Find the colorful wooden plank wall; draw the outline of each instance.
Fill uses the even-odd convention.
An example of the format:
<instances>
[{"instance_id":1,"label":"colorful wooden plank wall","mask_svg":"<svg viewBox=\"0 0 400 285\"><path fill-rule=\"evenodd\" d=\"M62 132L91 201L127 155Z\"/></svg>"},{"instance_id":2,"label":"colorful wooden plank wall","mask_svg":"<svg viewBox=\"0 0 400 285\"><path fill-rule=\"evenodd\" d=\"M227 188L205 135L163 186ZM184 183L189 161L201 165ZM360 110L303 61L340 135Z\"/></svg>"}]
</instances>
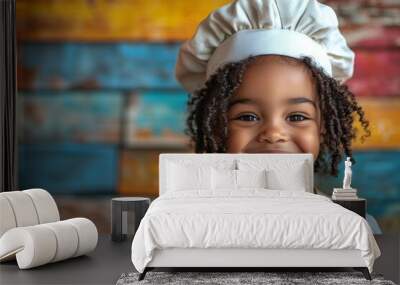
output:
<instances>
[{"instance_id":1,"label":"colorful wooden plank wall","mask_svg":"<svg viewBox=\"0 0 400 285\"><path fill-rule=\"evenodd\" d=\"M78 0L63 1L53 0L19 0L17 4L17 15L18 37L23 40L34 41L85 41L105 42L110 41L157 41L161 42L170 41L181 41L191 37L200 21L204 18L214 9L231 1L225 0L207 0L198 2L183 0L163 0L157 1L137 0L133 1L129 0L96 0L92 1ZM398 14L399 5L396 1L380 0L358 0L345 3L340 0L327 0L321 1L331 6L340 17L340 23L351 43L364 39L370 38L372 32L386 26L396 26L400 25ZM354 32L354 28L362 29Z\"/></svg>"},{"instance_id":2,"label":"colorful wooden plank wall","mask_svg":"<svg viewBox=\"0 0 400 285\"><path fill-rule=\"evenodd\" d=\"M19 49L18 82L21 98L21 182L26 186L44 181L58 191L94 193L96 188L128 195L156 196L158 184L157 156L161 152L188 151L183 133L187 95L174 79L174 68L180 44L193 34L199 21L213 9L229 1L209 0L198 2L179 0L149 1L145 0L131 1L127 0L97 1L18 0L17 5L17 22ZM337 0L326 0L338 14L342 31L356 54L355 74L348 84L362 106L371 124L372 135L363 145L359 140L354 141L355 157L361 157L354 174L354 183L371 202L371 213L382 217L399 215L400 183L395 174L399 171L400 129L400 59L400 3L384 0L359 0L348 2ZM340 178L322 178L321 187L329 192L333 185L341 185ZM90 183L89 177L111 170L113 176ZM71 165L87 165L71 176L63 176ZM32 170L40 165L38 160L47 160L40 176L33 177ZM108 158L110 162L93 163L92 151L100 149L99 160ZM87 181L78 187L71 182L72 176L78 181ZM63 177L60 181L68 187L56 184L58 177ZM71 154L71 146L81 156ZM100 187L97 181L103 181L105 187Z\"/></svg>"}]
</instances>

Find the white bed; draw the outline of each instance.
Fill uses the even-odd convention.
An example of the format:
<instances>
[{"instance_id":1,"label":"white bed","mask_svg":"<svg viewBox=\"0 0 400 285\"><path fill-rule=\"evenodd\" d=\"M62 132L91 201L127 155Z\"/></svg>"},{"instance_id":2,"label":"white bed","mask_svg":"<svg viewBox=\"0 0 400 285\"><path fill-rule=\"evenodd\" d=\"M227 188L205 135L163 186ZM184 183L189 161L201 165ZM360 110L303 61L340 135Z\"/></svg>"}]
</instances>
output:
<instances>
[{"instance_id":1,"label":"white bed","mask_svg":"<svg viewBox=\"0 0 400 285\"><path fill-rule=\"evenodd\" d=\"M154 200L142 221L132 243L132 261L137 270L142 273L139 279L143 279L146 271L156 267L295 267L351 267L362 270L366 278L370 279L374 261L381 254L367 222L360 216L334 203L326 197L313 194L313 162L311 154L160 154L159 173L160 196Z\"/></svg>"}]
</instances>

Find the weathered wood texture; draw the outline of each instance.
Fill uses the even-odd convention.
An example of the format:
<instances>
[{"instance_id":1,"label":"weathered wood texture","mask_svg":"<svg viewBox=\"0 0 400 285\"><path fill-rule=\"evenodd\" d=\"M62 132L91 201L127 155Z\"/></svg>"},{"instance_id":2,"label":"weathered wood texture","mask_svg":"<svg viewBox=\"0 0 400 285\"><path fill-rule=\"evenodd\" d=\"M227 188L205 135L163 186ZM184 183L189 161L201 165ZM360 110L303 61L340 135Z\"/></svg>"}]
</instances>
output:
<instances>
[{"instance_id":1,"label":"weathered wood texture","mask_svg":"<svg viewBox=\"0 0 400 285\"><path fill-rule=\"evenodd\" d=\"M143 41L178 41L190 38L193 34L199 22L213 10L231 1L225 0L189 1L185 0L165 0L155 1L139 0L133 1L127 0L99 1L72 0L68 1L46 0L18 0L17 5L17 17L18 39L24 41ZM338 15L341 27L351 42L357 42L361 39L372 36L380 27L400 26L400 4L395 1L360 0L348 2L340 0L324 1L330 5ZM376 36L380 37L377 32Z\"/></svg>"},{"instance_id":2,"label":"weathered wood texture","mask_svg":"<svg viewBox=\"0 0 400 285\"><path fill-rule=\"evenodd\" d=\"M183 91L175 78L175 65L179 47L178 44L126 44L26 44L20 47L18 66L18 86L20 90L40 90L44 89L53 90L84 89L133 89L137 88L178 89ZM400 50L376 51L356 50L355 74L347 83L351 91L358 97L369 97L400 96Z\"/></svg>"},{"instance_id":3,"label":"weathered wood texture","mask_svg":"<svg viewBox=\"0 0 400 285\"><path fill-rule=\"evenodd\" d=\"M18 54L18 86L20 90L41 90L45 89L54 90L81 89L115 89L152 88L180 88L175 79L174 73L175 63L178 52L179 44L122 43L118 44L86 44L68 43L58 44L50 43L44 44L21 44Z\"/></svg>"},{"instance_id":4,"label":"weathered wood texture","mask_svg":"<svg viewBox=\"0 0 400 285\"><path fill-rule=\"evenodd\" d=\"M129 96L125 107L125 133L124 141L126 145L131 147L138 146L151 146L154 148L162 148L163 146L182 147L187 143L187 138L183 131L186 127L186 122L187 112L186 114L187 97L184 92L153 91L134 92Z\"/></svg>"},{"instance_id":5,"label":"weathered wood texture","mask_svg":"<svg viewBox=\"0 0 400 285\"><path fill-rule=\"evenodd\" d=\"M18 128L19 140L23 143L57 143L64 142L87 143L111 143L118 144L121 136L121 126L123 95L117 92L107 92L103 91L89 92L82 91L64 92L59 93L55 92L42 92L38 91L34 93L20 93L18 102L19 106Z\"/></svg>"},{"instance_id":6,"label":"weathered wood texture","mask_svg":"<svg viewBox=\"0 0 400 285\"><path fill-rule=\"evenodd\" d=\"M400 97L400 49L396 50L390 50L372 51L356 50L355 69L354 76L346 83L354 94L358 97Z\"/></svg>"},{"instance_id":7,"label":"weathered wood texture","mask_svg":"<svg viewBox=\"0 0 400 285\"><path fill-rule=\"evenodd\" d=\"M364 143L361 143L359 137L353 142L353 148L359 150L368 150L366 149L377 150L400 149L400 97L394 98L359 98L359 103L364 110L366 119L370 122L369 127L371 131L371 136L367 138ZM355 126L358 130L359 135L364 133L359 122L355 121ZM358 120L358 116L355 116L356 120Z\"/></svg>"},{"instance_id":8,"label":"weathered wood texture","mask_svg":"<svg viewBox=\"0 0 400 285\"><path fill-rule=\"evenodd\" d=\"M126 0L100 1L70 0L66 1L48 0L18 0L17 5L17 16L18 38L22 40L47 41L63 41L67 40L78 41L119 41L123 40L168 41L180 40L191 36L199 22L208 15L211 10L229 2L225 0L207 0L203 1L171 0L150 1L146 0Z\"/></svg>"},{"instance_id":9,"label":"weathered wood texture","mask_svg":"<svg viewBox=\"0 0 400 285\"><path fill-rule=\"evenodd\" d=\"M52 193L74 194L81 193L91 194L112 193L116 192L116 187L118 164L118 154L117 147L111 145L91 144L75 144L64 143L60 144L39 144L25 145L23 144L19 146L19 189L36 188L43 188Z\"/></svg>"},{"instance_id":10,"label":"weathered wood texture","mask_svg":"<svg viewBox=\"0 0 400 285\"><path fill-rule=\"evenodd\" d=\"M159 167L158 162L160 153L172 152L169 150L162 149L150 150L137 150L125 150L121 152L119 180L118 185L118 192L123 195L136 196L157 197L159 192L158 189L158 179ZM191 152L188 150L177 150L172 153L183 152Z\"/></svg>"}]
</instances>

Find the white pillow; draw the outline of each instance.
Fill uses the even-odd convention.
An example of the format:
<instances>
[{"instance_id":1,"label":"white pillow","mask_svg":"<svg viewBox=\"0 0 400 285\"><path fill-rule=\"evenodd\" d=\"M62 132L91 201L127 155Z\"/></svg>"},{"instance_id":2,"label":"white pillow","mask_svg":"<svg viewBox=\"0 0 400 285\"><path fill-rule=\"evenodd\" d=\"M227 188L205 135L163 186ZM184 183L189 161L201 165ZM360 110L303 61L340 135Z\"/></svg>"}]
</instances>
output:
<instances>
[{"instance_id":1,"label":"white pillow","mask_svg":"<svg viewBox=\"0 0 400 285\"><path fill-rule=\"evenodd\" d=\"M197 189L211 189L211 167L205 166L192 166L194 165L187 166L170 162L168 166L167 188L171 191L181 191Z\"/></svg>"},{"instance_id":2,"label":"white pillow","mask_svg":"<svg viewBox=\"0 0 400 285\"><path fill-rule=\"evenodd\" d=\"M236 170L237 178L237 187L240 188L267 188L267 180L266 171L265 169L263 170Z\"/></svg>"},{"instance_id":3,"label":"white pillow","mask_svg":"<svg viewBox=\"0 0 400 285\"><path fill-rule=\"evenodd\" d=\"M228 169L220 169L212 168L212 188L215 190L221 189L230 190L236 190L237 186L236 177L236 170Z\"/></svg>"},{"instance_id":4,"label":"white pillow","mask_svg":"<svg viewBox=\"0 0 400 285\"><path fill-rule=\"evenodd\" d=\"M218 169L212 168L212 181L214 190L237 190L240 188L267 188L266 177L266 170L238 170L222 169Z\"/></svg>"},{"instance_id":5,"label":"white pillow","mask_svg":"<svg viewBox=\"0 0 400 285\"><path fill-rule=\"evenodd\" d=\"M306 192L306 187L307 183L305 173L304 164L299 164L299 167L293 168L289 172L285 171L280 171L275 169L271 169L266 172L267 176L267 181L268 181L267 185L267 189L278 190L301 191Z\"/></svg>"},{"instance_id":6,"label":"white pillow","mask_svg":"<svg viewBox=\"0 0 400 285\"><path fill-rule=\"evenodd\" d=\"M307 175L308 171L309 171L307 162L303 160L279 159L270 159L270 160L254 159L242 159L238 160L238 166L240 170L256 170L265 169L266 171L267 188L274 190L308 191L310 182Z\"/></svg>"}]
</instances>

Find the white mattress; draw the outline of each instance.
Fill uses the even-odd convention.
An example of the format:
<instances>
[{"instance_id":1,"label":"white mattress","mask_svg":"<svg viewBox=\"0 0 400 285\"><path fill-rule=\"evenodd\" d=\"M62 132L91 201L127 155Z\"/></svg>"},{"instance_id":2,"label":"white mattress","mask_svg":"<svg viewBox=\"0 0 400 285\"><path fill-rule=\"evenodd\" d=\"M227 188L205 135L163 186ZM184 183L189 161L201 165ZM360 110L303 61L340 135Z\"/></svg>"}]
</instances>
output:
<instances>
[{"instance_id":1,"label":"white mattress","mask_svg":"<svg viewBox=\"0 0 400 285\"><path fill-rule=\"evenodd\" d=\"M132 261L136 269L141 273L152 259L155 249L180 248L209 248L310 249L355 249L360 250L363 260L371 273L374 261L379 256L380 252L368 223L360 216L334 203L326 197L306 192L251 189L239 191L233 192L228 195L223 191L220 197L210 196L199 196L196 191L173 192L167 193L154 200L140 224L132 243Z\"/></svg>"}]
</instances>

